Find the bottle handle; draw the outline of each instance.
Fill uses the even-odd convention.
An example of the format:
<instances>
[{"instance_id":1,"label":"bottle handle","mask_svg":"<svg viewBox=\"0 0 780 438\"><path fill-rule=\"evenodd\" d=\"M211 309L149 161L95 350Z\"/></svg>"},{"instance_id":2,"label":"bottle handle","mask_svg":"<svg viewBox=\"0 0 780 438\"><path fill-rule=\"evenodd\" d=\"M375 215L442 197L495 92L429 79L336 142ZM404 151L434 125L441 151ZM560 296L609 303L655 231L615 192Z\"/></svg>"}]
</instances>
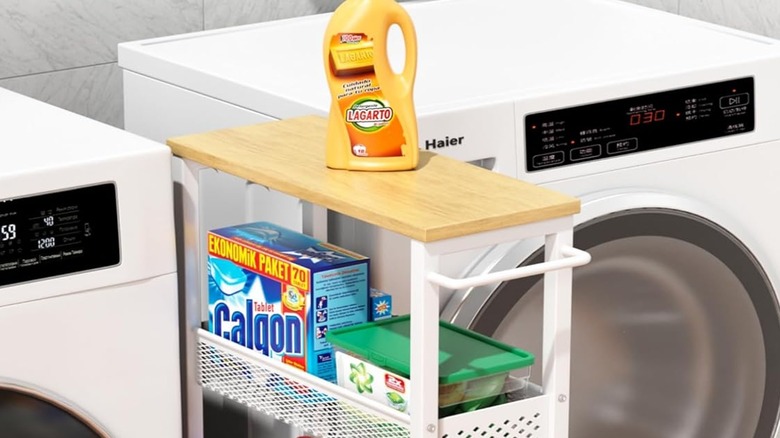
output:
<instances>
[{"instance_id":1,"label":"bottle handle","mask_svg":"<svg viewBox=\"0 0 780 438\"><path fill-rule=\"evenodd\" d=\"M378 37L381 39L379 47L387 47L387 35L391 26L395 24L399 26L403 35L405 50L404 70L399 74L393 74L393 79L391 82L396 90L399 94L407 94L411 92L415 78L417 66L417 56L416 35L415 30L410 17L404 8L397 4L388 13L384 15L384 22L382 28L385 29L385 33ZM388 71L393 72L386 53L378 57L384 65Z\"/></svg>"}]
</instances>

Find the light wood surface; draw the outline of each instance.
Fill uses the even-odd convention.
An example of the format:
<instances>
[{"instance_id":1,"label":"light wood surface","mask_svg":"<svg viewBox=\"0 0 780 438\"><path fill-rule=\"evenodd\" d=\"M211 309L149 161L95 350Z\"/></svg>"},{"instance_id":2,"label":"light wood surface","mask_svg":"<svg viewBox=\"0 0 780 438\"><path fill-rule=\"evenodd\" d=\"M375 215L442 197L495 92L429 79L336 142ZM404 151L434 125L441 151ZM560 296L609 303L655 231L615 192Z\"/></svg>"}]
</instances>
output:
<instances>
[{"instance_id":1,"label":"light wood surface","mask_svg":"<svg viewBox=\"0 0 780 438\"><path fill-rule=\"evenodd\" d=\"M578 199L508 177L436 154L422 151L417 170L394 172L365 172L328 169L324 164L325 152L326 119L315 115L293 119L221 130L169 139L168 143L174 154L325 207L423 242L433 241L579 213L580 203Z\"/></svg>"}]
</instances>

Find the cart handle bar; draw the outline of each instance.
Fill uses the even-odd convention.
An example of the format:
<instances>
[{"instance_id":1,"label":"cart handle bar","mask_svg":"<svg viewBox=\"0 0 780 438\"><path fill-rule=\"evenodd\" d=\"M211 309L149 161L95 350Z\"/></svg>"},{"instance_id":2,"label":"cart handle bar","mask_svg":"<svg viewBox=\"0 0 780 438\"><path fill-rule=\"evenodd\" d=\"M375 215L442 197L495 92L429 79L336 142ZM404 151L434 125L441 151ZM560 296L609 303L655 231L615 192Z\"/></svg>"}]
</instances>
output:
<instances>
[{"instance_id":1,"label":"cart handle bar","mask_svg":"<svg viewBox=\"0 0 780 438\"><path fill-rule=\"evenodd\" d=\"M428 273L427 278L428 281L444 288L455 290L495 283L541 274L552 271L576 267L584 265L591 261L591 257L589 253L570 246L561 246L561 253L565 258L553 260L531 265L469 277L458 279L451 278L435 272Z\"/></svg>"}]
</instances>

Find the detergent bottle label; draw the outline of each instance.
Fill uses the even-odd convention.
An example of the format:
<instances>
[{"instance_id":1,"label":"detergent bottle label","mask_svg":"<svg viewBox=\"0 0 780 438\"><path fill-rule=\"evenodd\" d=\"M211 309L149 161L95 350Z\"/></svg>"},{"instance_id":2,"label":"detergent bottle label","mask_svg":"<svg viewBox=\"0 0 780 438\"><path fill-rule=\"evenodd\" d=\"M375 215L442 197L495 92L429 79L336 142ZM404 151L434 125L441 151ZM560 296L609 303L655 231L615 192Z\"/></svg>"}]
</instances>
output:
<instances>
[{"instance_id":1,"label":"detergent bottle label","mask_svg":"<svg viewBox=\"0 0 780 438\"><path fill-rule=\"evenodd\" d=\"M402 146L406 143L402 126L395 116L395 112L392 105L386 98L377 79L374 67L374 43L363 33L338 33L333 36L330 46L330 66L332 74L339 87L336 97L348 133L352 154L361 157L391 157L403 155Z\"/></svg>"}]
</instances>

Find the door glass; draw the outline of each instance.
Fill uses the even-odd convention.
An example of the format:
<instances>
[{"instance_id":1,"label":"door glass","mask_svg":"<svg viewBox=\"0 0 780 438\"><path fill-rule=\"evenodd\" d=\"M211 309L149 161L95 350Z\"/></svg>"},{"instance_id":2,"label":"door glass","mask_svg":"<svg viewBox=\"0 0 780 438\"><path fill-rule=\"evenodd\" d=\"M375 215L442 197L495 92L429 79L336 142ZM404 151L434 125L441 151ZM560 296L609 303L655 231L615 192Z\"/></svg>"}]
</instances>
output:
<instances>
[{"instance_id":1,"label":"door glass","mask_svg":"<svg viewBox=\"0 0 780 438\"><path fill-rule=\"evenodd\" d=\"M0 436L14 437L55 438L104 438L108 436L97 432L87 424L87 420L79 420L74 414L58 403L45 401L39 397L12 389L0 387Z\"/></svg>"},{"instance_id":2,"label":"door glass","mask_svg":"<svg viewBox=\"0 0 780 438\"><path fill-rule=\"evenodd\" d=\"M763 271L749 251L722 228L699 217L677 211L644 209L624 212L586 223L575 230L575 246L591 252L593 262L575 270L573 287L570 434L571 438L679 438L771 437L776 423L780 398L780 381L775 370L780 369L780 325L775 295ZM494 291L481 309L472 328L531 351L541 359L542 285L539 277L508 282ZM532 380L540 382L541 364L536 364Z\"/></svg>"}]
</instances>

